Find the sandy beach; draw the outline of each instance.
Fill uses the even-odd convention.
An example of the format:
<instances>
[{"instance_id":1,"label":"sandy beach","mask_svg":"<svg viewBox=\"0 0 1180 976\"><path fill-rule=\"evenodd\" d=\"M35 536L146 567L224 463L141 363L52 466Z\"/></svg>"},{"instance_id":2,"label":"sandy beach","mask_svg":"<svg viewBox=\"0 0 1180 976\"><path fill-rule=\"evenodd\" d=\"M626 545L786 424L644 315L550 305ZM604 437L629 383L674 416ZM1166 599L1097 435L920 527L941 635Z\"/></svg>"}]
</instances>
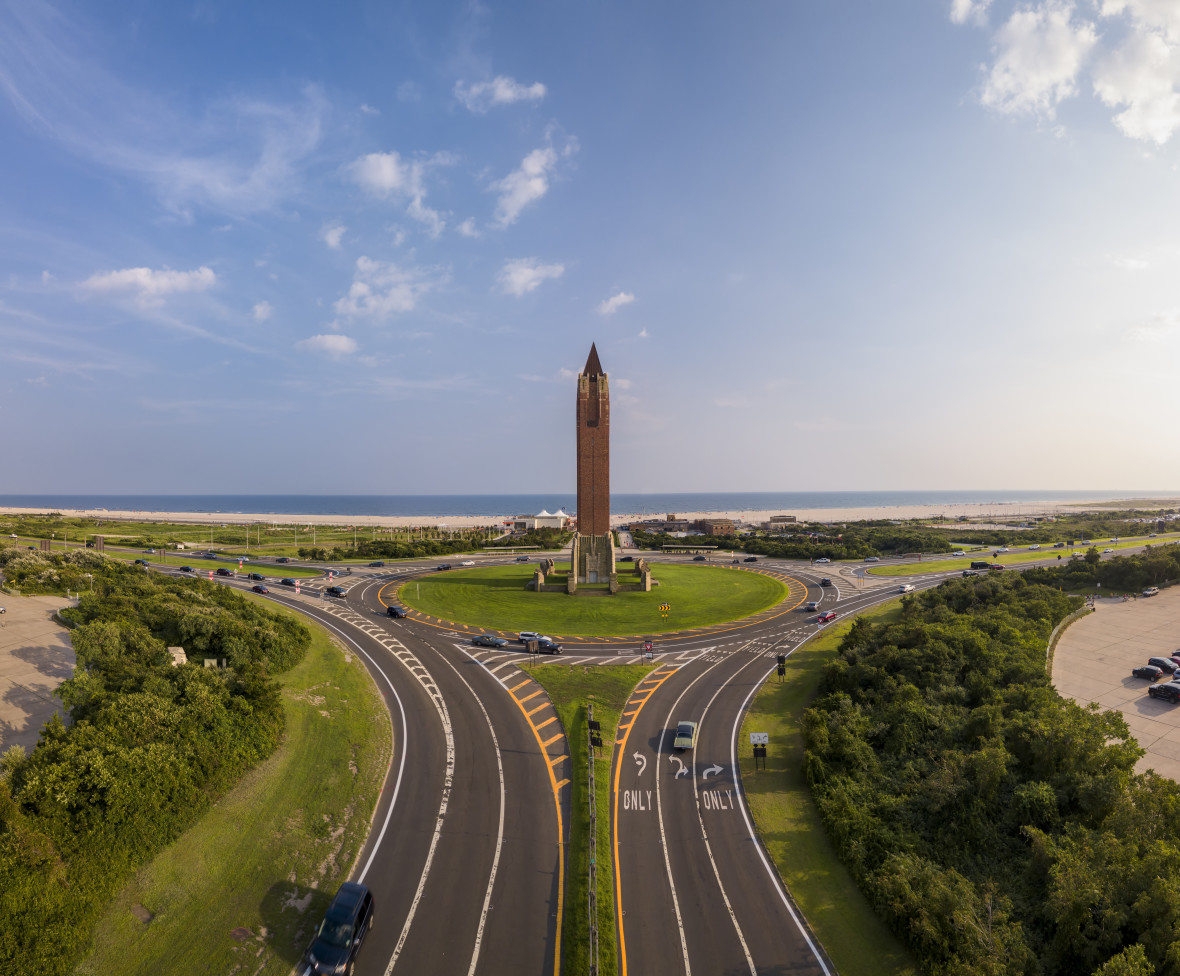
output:
<instances>
[{"instance_id":1,"label":"sandy beach","mask_svg":"<svg viewBox=\"0 0 1180 976\"><path fill-rule=\"evenodd\" d=\"M658 513L612 513L612 525L620 526L671 513L682 519L726 518L752 525L768 521L772 515L794 515L801 522L825 522L840 523L885 519L895 520L928 519L936 517L982 519L1005 521L1019 516L1048 515L1119 508L1148 507L1143 500L1111 500L1080 503L1066 500L1058 501L846 508L828 508L752 511L729 511ZM260 524L309 526L320 525L371 527L435 527L462 528L497 525L522 513L506 513L496 516L447 515L435 516L373 516L309 515L257 513L205 513L62 509L59 514L68 518L86 518L119 521L145 521L224 525ZM1151 507L1180 506L1180 499L1151 499ZM12 515L43 515L43 509L4 509Z\"/></svg>"}]
</instances>

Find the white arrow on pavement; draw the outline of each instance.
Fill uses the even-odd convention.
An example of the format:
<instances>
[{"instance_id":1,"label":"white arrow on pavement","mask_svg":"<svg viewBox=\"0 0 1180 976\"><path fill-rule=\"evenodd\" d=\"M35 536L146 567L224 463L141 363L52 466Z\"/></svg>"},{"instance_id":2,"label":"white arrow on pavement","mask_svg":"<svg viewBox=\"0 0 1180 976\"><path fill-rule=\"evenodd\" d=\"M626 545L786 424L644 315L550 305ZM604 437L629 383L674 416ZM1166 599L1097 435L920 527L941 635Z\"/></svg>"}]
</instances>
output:
<instances>
[{"instance_id":1,"label":"white arrow on pavement","mask_svg":"<svg viewBox=\"0 0 1180 976\"><path fill-rule=\"evenodd\" d=\"M715 764L704 771L702 778L707 779L712 774L722 773L723 767Z\"/></svg>"},{"instance_id":2,"label":"white arrow on pavement","mask_svg":"<svg viewBox=\"0 0 1180 976\"><path fill-rule=\"evenodd\" d=\"M669 756L670 761L678 764L679 768L675 775L675 778L679 778L680 776L688 774L688 770L682 760L676 756Z\"/></svg>"},{"instance_id":3,"label":"white arrow on pavement","mask_svg":"<svg viewBox=\"0 0 1180 976\"><path fill-rule=\"evenodd\" d=\"M637 751L633 755L634 760L639 767L639 770L636 776L641 776L645 770L647 761L646 757Z\"/></svg>"}]
</instances>

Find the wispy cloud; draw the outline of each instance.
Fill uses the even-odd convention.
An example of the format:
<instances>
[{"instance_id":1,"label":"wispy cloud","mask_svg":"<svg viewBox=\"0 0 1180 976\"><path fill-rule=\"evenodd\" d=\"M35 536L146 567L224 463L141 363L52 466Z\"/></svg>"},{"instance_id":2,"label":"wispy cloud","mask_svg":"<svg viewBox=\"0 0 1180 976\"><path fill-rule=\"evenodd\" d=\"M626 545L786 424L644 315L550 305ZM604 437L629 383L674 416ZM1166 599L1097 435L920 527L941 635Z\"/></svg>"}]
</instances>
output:
<instances>
[{"instance_id":1,"label":"wispy cloud","mask_svg":"<svg viewBox=\"0 0 1180 976\"><path fill-rule=\"evenodd\" d=\"M467 85L462 81L455 82L454 93L457 99L470 111L482 114L494 106L505 105L523 101L538 101L546 95L546 87L540 82L524 85L507 76L498 76L490 81L479 82Z\"/></svg>"},{"instance_id":2,"label":"wispy cloud","mask_svg":"<svg viewBox=\"0 0 1180 976\"><path fill-rule=\"evenodd\" d=\"M992 0L952 0L950 14L952 22L961 24L969 21L980 24L985 22L987 9L990 7Z\"/></svg>"},{"instance_id":3,"label":"wispy cloud","mask_svg":"<svg viewBox=\"0 0 1180 976\"><path fill-rule=\"evenodd\" d=\"M273 308L269 302L265 301L261 301L253 306L252 311L254 319L259 322L269 320L273 313Z\"/></svg>"},{"instance_id":4,"label":"wispy cloud","mask_svg":"<svg viewBox=\"0 0 1180 976\"><path fill-rule=\"evenodd\" d=\"M526 155L517 169L493 184L493 189L499 192L495 213L495 220L498 226L505 227L515 222L526 207L541 198L548 192L551 177L560 159L576 151L576 143L570 140L560 154L551 146L536 149Z\"/></svg>"},{"instance_id":5,"label":"wispy cloud","mask_svg":"<svg viewBox=\"0 0 1180 976\"><path fill-rule=\"evenodd\" d=\"M497 279L504 293L520 297L535 290L544 280L559 278L564 272L564 264L541 264L537 258L524 258L508 261L502 268Z\"/></svg>"},{"instance_id":6,"label":"wispy cloud","mask_svg":"<svg viewBox=\"0 0 1180 976\"><path fill-rule=\"evenodd\" d=\"M343 237L348 228L338 220L325 225L320 232L320 237L329 248L340 250Z\"/></svg>"},{"instance_id":7,"label":"wispy cloud","mask_svg":"<svg viewBox=\"0 0 1180 976\"><path fill-rule=\"evenodd\" d=\"M438 237L446 225L441 213L425 205L425 177L431 168L453 164L455 159L450 153L438 153L430 157L408 160L395 151L384 153L370 153L359 158L349 165L348 172L355 183L374 196L407 201L406 214L424 225L431 237Z\"/></svg>"},{"instance_id":8,"label":"wispy cloud","mask_svg":"<svg viewBox=\"0 0 1180 976\"><path fill-rule=\"evenodd\" d=\"M355 353L358 347L356 341L345 335L332 333L315 335L296 343L296 348L327 355L332 358L338 358Z\"/></svg>"},{"instance_id":9,"label":"wispy cloud","mask_svg":"<svg viewBox=\"0 0 1180 976\"><path fill-rule=\"evenodd\" d=\"M334 308L338 316L349 319L366 318L382 321L393 315L413 310L422 296L445 281L446 275L436 270L413 267L407 268L363 256L357 259L353 282L347 295L336 301Z\"/></svg>"},{"instance_id":10,"label":"wispy cloud","mask_svg":"<svg viewBox=\"0 0 1180 976\"><path fill-rule=\"evenodd\" d=\"M634 294L626 292L620 292L603 301L596 307L599 314L605 316L614 314L622 307L635 301Z\"/></svg>"},{"instance_id":11,"label":"wispy cloud","mask_svg":"<svg viewBox=\"0 0 1180 976\"><path fill-rule=\"evenodd\" d=\"M473 218L468 218L458 225L456 229L461 236L472 238L479 238L481 233L476 226Z\"/></svg>"},{"instance_id":12,"label":"wispy cloud","mask_svg":"<svg viewBox=\"0 0 1180 976\"><path fill-rule=\"evenodd\" d=\"M105 294L130 295L143 305L160 305L166 296L178 293L204 291L214 286L217 280L215 273L208 267L203 266L192 271L175 271L167 268L156 270L145 267L129 268L95 274L80 284L82 291L98 295Z\"/></svg>"}]
</instances>

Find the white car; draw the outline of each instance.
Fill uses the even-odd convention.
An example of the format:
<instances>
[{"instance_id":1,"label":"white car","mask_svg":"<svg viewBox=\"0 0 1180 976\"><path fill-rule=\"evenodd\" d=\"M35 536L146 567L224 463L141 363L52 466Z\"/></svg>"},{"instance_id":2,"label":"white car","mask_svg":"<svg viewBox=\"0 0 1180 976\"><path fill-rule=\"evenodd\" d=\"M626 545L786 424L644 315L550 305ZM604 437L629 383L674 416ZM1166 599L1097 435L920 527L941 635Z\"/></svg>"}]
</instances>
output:
<instances>
[{"instance_id":1,"label":"white car","mask_svg":"<svg viewBox=\"0 0 1180 976\"><path fill-rule=\"evenodd\" d=\"M532 640L543 641L552 641L552 638L536 632L520 632L517 639L522 643Z\"/></svg>"},{"instance_id":2,"label":"white car","mask_svg":"<svg viewBox=\"0 0 1180 976\"><path fill-rule=\"evenodd\" d=\"M994 551L1001 553L1007 553L1010 551L1009 548L1005 547L1001 547Z\"/></svg>"},{"instance_id":3,"label":"white car","mask_svg":"<svg viewBox=\"0 0 1180 976\"><path fill-rule=\"evenodd\" d=\"M472 560L465 560L460 563L461 566L474 566L476 561Z\"/></svg>"},{"instance_id":4,"label":"white car","mask_svg":"<svg viewBox=\"0 0 1180 976\"><path fill-rule=\"evenodd\" d=\"M1038 544L1028 545L1028 551L1038 550L1040 549L1040 545Z\"/></svg>"},{"instance_id":5,"label":"white car","mask_svg":"<svg viewBox=\"0 0 1180 976\"><path fill-rule=\"evenodd\" d=\"M1103 550L1104 555L1105 554L1109 554L1114 552L1115 550L1111 548L1108 547Z\"/></svg>"},{"instance_id":6,"label":"white car","mask_svg":"<svg viewBox=\"0 0 1180 976\"><path fill-rule=\"evenodd\" d=\"M830 559L826 557L822 557L815 560L815 564L830 564Z\"/></svg>"},{"instance_id":7,"label":"white car","mask_svg":"<svg viewBox=\"0 0 1180 976\"><path fill-rule=\"evenodd\" d=\"M953 552L952 553L953 556L965 556L966 554L963 550L958 550Z\"/></svg>"},{"instance_id":8,"label":"white car","mask_svg":"<svg viewBox=\"0 0 1180 976\"><path fill-rule=\"evenodd\" d=\"M903 584L899 586L898 591L900 593L909 593L914 592L915 588L913 584Z\"/></svg>"},{"instance_id":9,"label":"white car","mask_svg":"<svg viewBox=\"0 0 1180 976\"><path fill-rule=\"evenodd\" d=\"M878 562L880 557L874 556L868 556L870 557L865 557L864 562Z\"/></svg>"},{"instance_id":10,"label":"white car","mask_svg":"<svg viewBox=\"0 0 1180 976\"><path fill-rule=\"evenodd\" d=\"M0 606L0 614L2 614L6 612L6 608L2 606Z\"/></svg>"}]
</instances>

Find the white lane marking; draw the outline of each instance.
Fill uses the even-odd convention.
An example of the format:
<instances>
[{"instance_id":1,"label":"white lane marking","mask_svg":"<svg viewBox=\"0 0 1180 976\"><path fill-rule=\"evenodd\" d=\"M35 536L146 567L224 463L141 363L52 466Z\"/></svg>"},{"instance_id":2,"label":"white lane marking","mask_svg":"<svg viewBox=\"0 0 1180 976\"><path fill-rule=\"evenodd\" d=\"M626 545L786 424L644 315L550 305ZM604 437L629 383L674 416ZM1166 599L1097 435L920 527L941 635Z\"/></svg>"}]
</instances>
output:
<instances>
[{"instance_id":1,"label":"white lane marking","mask_svg":"<svg viewBox=\"0 0 1180 976\"><path fill-rule=\"evenodd\" d=\"M487 711L479 696L453 663L444 657L444 661L468 689L483 714L488 727L495 750L500 783L500 806L497 838L493 862L482 908L472 956L467 976L474 976L480 951L494 884L496 877L503 844L505 820L506 792L502 756L493 724Z\"/></svg>"},{"instance_id":2,"label":"white lane marking","mask_svg":"<svg viewBox=\"0 0 1180 976\"><path fill-rule=\"evenodd\" d=\"M763 676L761 681L755 683L735 714L734 723L731 734L731 773L745 824L752 842L775 889L795 924L820 966L825 976L832 976L821 955L801 921L786 893L785 887L775 868L771 865L763 845L754 830L741 784L736 754L737 737L741 721L754 694L770 676L777 664ZM796 648L792 648L787 654L792 653Z\"/></svg>"}]
</instances>

